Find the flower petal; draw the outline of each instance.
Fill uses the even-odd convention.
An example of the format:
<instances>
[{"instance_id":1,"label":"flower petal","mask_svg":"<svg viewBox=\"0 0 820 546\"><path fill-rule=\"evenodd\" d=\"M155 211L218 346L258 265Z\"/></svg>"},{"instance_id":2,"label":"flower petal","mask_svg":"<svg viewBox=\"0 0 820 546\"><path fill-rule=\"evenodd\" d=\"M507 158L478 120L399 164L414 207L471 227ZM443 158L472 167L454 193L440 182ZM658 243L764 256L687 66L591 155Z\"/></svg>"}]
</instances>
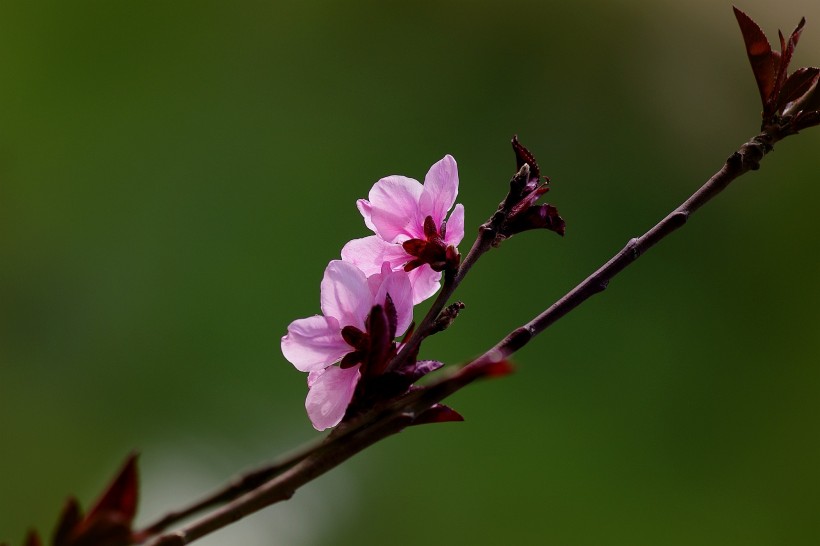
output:
<instances>
[{"instance_id":1,"label":"flower petal","mask_svg":"<svg viewBox=\"0 0 820 546\"><path fill-rule=\"evenodd\" d=\"M388 263L392 271L402 271L405 264L413 258L404 250L400 244L387 243L376 235L348 242L342 250L342 257L344 261L352 263L367 275L372 294L377 293L379 280L375 280L373 276L379 274L384 263ZM441 274L432 270L429 266L425 265L417 268L409 273L409 277L413 294L412 300L414 305L426 300L438 291Z\"/></svg>"},{"instance_id":2,"label":"flower petal","mask_svg":"<svg viewBox=\"0 0 820 546\"><path fill-rule=\"evenodd\" d=\"M373 304L372 298L365 275L359 268L352 264L341 260L333 260L327 265L321 285L321 308L324 316L336 318L340 326L355 326L361 330L364 326L364 320Z\"/></svg>"},{"instance_id":3,"label":"flower petal","mask_svg":"<svg viewBox=\"0 0 820 546\"><path fill-rule=\"evenodd\" d=\"M341 335L341 327L334 317L316 316L295 320L288 327L288 334L281 338L281 349L285 358L289 361L299 370L305 372L320 370L339 360L352 349L343 339Z\"/></svg>"},{"instance_id":4,"label":"flower petal","mask_svg":"<svg viewBox=\"0 0 820 546\"><path fill-rule=\"evenodd\" d=\"M459 181L456 161L452 156L446 155L443 159L432 165L425 178L422 195L419 200L419 212L422 220L428 215L432 217L437 228L438 228L455 201L457 195Z\"/></svg>"},{"instance_id":5,"label":"flower petal","mask_svg":"<svg viewBox=\"0 0 820 546\"><path fill-rule=\"evenodd\" d=\"M408 274L412 287L413 293L412 300L414 305L422 302L431 297L437 292L440 287L441 272L433 271L430 266L425 264L415 269Z\"/></svg>"},{"instance_id":6,"label":"flower petal","mask_svg":"<svg viewBox=\"0 0 820 546\"><path fill-rule=\"evenodd\" d=\"M369 277L380 272L383 263L388 262L392 269L398 269L413 258L404 251L401 244L387 242L375 235L363 238L351 240L344 246L341 252L342 259L357 266L365 275Z\"/></svg>"},{"instance_id":7,"label":"flower petal","mask_svg":"<svg viewBox=\"0 0 820 546\"><path fill-rule=\"evenodd\" d=\"M350 368L344 369L337 366L330 366L322 372L311 373L309 377L309 385L310 389L306 398L305 405L309 417L314 427L320 431L337 425L343 418L347 408L351 401L357 384L360 378L359 364Z\"/></svg>"},{"instance_id":8,"label":"flower petal","mask_svg":"<svg viewBox=\"0 0 820 546\"><path fill-rule=\"evenodd\" d=\"M360 212L364 218L365 224L370 230L376 232L376 229L372 222L371 218L372 212L372 204L368 201L364 199L358 199L357 202L357 207Z\"/></svg>"},{"instance_id":9,"label":"flower petal","mask_svg":"<svg viewBox=\"0 0 820 546\"><path fill-rule=\"evenodd\" d=\"M447 220L446 230L446 234L444 239L446 244L456 246L461 242L464 236L464 224L465 220L464 213L464 206L461 204L457 204Z\"/></svg>"},{"instance_id":10,"label":"flower petal","mask_svg":"<svg viewBox=\"0 0 820 546\"><path fill-rule=\"evenodd\" d=\"M381 179L374 185L369 194L369 199L371 206L371 221L375 228L375 232L387 242L396 242L400 239L419 237L423 234L419 220L418 205L423 189L421 184L416 180L401 176L395 175Z\"/></svg>"}]
</instances>

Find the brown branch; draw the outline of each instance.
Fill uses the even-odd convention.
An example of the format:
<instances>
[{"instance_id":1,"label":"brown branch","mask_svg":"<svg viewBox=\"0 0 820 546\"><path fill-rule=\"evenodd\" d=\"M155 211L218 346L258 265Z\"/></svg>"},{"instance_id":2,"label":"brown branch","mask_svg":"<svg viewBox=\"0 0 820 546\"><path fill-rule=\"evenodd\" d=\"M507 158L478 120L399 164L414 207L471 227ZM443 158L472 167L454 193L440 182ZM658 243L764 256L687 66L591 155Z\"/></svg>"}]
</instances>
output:
<instances>
[{"instance_id":1,"label":"brown branch","mask_svg":"<svg viewBox=\"0 0 820 546\"><path fill-rule=\"evenodd\" d=\"M184 508L167 513L159 519L134 533L134 538L137 543L143 542L176 524L196 514L231 501L255 489L291 468L319 449L326 441L326 437L320 440L308 443L295 451L261 467L247 471L231 480L227 485Z\"/></svg>"},{"instance_id":2,"label":"brown branch","mask_svg":"<svg viewBox=\"0 0 820 546\"><path fill-rule=\"evenodd\" d=\"M477 378L505 373L505 359L555 322L595 294L603 291L614 277L649 249L686 223L689 217L745 172L759 168L759 162L786 133L770 128L746 143L727 159L723 167L681 205L641 236L630 240L625 247L591 275L533 320L513 331L494 347L462 368L429 385L414 389L393 401L373 409L334 430L323 443L303 452L304 456L262 485L179 531L157 538L150 546L177 546L189 543L272 504L290 498L299 487L321 475L373 444L406 428L424 411ZM434 306L419 327L430 328L466 272L478 258L491 247L494 236L487 223L483 226L476 241L457 274L445 280L445 284Z\"/></svg>"},{"instance_id":3,"label":"brown branch","mask_svg":"<svg viewBox=\"0 0 820 546\"><path fill-rule=\"evenodd\" d=\"M348 423L343 423L327 437L327 442L295 465L263 485L180 530L157 538L149 546L178 546L185 545L239 520L270 505L291 498L298 488L337 466L371 445L401 431L410 425L428 409L454 392L480 378L506 374L510 369L505 361L486 363L482 366L462 367L429 385L412 390L399 398L371 410Z\"/></svg>"},{"instance_id":4,"label":"brown branch","mask_svg":"<svg viewBox=\"0 0 820 546\"><path fill-rule=\"evenodd\" d=\"M234 479L226 486L183 509L168 513L134 534L137 542L143 542L185 519L211 508L232 501L249 492L293 467L333 439L338 439L341 429L349 430L349 427L340 427L326 438L317 443L311 443L289 456L270 464L246 472ZM494 215L480 227L479 233L466 257L461 263L456 273L446 272L443 286L427 313L404 346L402 352L389 364L388 369L399 369L419 347L425 338L441 328L438 321L445 306L460 283L479 258L491 248L496 236L495 224L499 222L498 215Z\"/></svg>"},{"instance_id":5,"label":"brown branch","mask_svg":"<svg viewBox=\"0 0 820 546\"><path fill-rule=\"evenodd\" d=\"M479 365L486 361L506 358L527 344L530 340L592 296L605 290L614 277L652 247L685 224L692 214L720 193L735 179L750 170L757 170L763 157L773 149L773 145L790 133L782 133L775 127L770 127L743 145L727 159L723 167L683 203L641 236L629 240L625 247L602 266L533 320L511 332L508 336L470 365Z\"/></svg>"}]
</instances>

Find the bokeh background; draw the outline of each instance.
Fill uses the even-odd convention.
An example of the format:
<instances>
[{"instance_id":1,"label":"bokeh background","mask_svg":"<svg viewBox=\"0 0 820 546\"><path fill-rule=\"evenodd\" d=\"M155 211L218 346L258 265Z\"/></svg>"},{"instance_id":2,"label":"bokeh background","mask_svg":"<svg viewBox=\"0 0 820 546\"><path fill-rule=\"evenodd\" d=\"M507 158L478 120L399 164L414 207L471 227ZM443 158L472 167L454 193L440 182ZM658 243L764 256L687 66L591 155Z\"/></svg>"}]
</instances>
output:
<instances>
[{"instance_id":1,"label":"bokeh background","mask_svg":"<svg viewBox=\"0 0 820 546\"><path fill-rule=\"evenodd\" d=\"M304 414L305 378L280 356L279 339L292 319L317 313L321 272L347 240L367 234L353 203L382 175L403 174L419 178L447 152L458 159L469 233L494 210L515 167L508 140L517 132L553 180L552 201L569 223L566 238L536 231L515 238L480 262L457 296L469 306L451 330L427 343L423 354L455 364L475 355L544 308L686 197L758 128L759 99L729 3L707 1L455 2L58 2L0 3L0 538L19 544L29 526L49 534L66 495L74 493L87 505L131 449L141 451L143 523L204 493L239 472L317 437ZM659 545L815 545L820 539L820 271L817 203L820 198L820 128L780 143L759 172L746 176L596 296L520 352L514 376L472 386L449 399L468 421L414 429L381 443L297 493L296 497L200 542L204 545L445 545L454 544ZM809 19L793 66L820 64L820 7L815 0L742 2L774 40L777 27L789 32L803 14Z\"/></svg>"}]
</instances>

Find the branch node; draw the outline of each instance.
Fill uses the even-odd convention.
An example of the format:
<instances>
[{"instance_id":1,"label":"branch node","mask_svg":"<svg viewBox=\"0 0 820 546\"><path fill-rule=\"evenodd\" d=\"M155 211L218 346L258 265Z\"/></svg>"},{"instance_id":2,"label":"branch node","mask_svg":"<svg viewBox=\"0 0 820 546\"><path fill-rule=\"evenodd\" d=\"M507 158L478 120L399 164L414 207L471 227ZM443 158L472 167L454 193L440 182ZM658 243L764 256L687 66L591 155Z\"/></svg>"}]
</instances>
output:
<instances>
[{"instance_id":1,"label":"branch node","mask_svg":"<svg viewBox=\"0 0 820 546\"><path fill-rule=\"evenodd\" d=\"M532 327L526 326L522 327L519 327L510 334L504 344L510 352L516 352L525 345L532 339L533 335Z\"/></svg>"},{"instance_id":2,"label":"branch node","mask_svg":"<svg viewBox=\"0 0 820 546\"><path fill-rule=\"evenodd\" d=\"M626 248L631 254L632 260L636 259L640 256L639 239L632 237L628 242Z\"/></svg>"},{"instance_id":3,"label":"branch node","mask_svg":"<svg viewBox=\"0 0 820 546\"><path fill-rule=\"evenodd\" d=\"M742 169L743 163L743 156L736 150L726 161L727 165L733 170L737 171Z\"/></svg>"},{"instance_id":4,"label":"branch node","mask_svg":"<svg viewBox=\"0 0 820 546\"><path fill-rule=\"evenodd\" d=\"M465 304L458 300L441 311L438 317L434 322L431 327L430 335L440 332L448 328L458 316L461 311L465 308Z\"/></svg>"},{"instance_id":5,"label":"branch node","mask_svg":"<svg viewBox=\"0 0 820 546\"><path fill-rule=\"evenodd\" d=\"M488 362L495 363L500 362L504 360L505 356L502 351L496 348L494 348L486 353L486 358Z\"/></svg>"},{"instance_id":6,"label":"branch node","mask_svg":"<svg viewBox=\"0 0 820 546\"><path fill-rule=\"evenodd\" d=\"M760 162L765 155L773 149L772 143L770 138L765 138L766 135L759 135L748 143L741 149L742 163L750 170L757 171L760 167Z\"/></svg>"},{"instance_id":7,"label":"branch node","mask_svg":"<svg viewBox=\"0 0 820 546\"><path fill-rule=\"evenodd\" d=\"M688 221L689 213L688 211L679 210L672 213L671 216L670 221L673 222L676 228L683 226Z\"/></svg>"}]
</instances>

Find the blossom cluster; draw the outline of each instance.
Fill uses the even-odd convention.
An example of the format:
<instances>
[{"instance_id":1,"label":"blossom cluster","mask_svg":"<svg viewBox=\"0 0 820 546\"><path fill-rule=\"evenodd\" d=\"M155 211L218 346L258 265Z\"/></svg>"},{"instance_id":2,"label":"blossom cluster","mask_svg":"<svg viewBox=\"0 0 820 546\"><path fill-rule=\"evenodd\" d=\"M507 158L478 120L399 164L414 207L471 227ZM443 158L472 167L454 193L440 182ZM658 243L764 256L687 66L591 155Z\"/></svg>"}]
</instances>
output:
<instances>
[{"instance_id":1,"label":"blossom cluster","mask_svg":"<svg viewBox=\"0 0 820 546\"><path fill-rule=\"evenodd\" d=\"M459 181L456 161L449 154L431 167L422 183L407 177L395 175L379 179L371 189L367 199L359 199L357 205L366 225L375 235L349 241L341 250L341 260L332 260L325 269L320 289L321 314L292 321L281 341L282 354L300 371L307 372L308 393L305 406L314 428L322 430L338 425L356 399L367 397L364 378L374 380L389 374L404 379L406 385L417 379L421 370L430 371L430 364L418 365L412 360L404 370L391 370L388 366L402 346L396 339L407 332L412 322L413 306L433 296L439 290L442 272L455 270L460 262L457 247L464 235L464 207L460 204L455 205Z\"/></svg>"}]
</instances>

